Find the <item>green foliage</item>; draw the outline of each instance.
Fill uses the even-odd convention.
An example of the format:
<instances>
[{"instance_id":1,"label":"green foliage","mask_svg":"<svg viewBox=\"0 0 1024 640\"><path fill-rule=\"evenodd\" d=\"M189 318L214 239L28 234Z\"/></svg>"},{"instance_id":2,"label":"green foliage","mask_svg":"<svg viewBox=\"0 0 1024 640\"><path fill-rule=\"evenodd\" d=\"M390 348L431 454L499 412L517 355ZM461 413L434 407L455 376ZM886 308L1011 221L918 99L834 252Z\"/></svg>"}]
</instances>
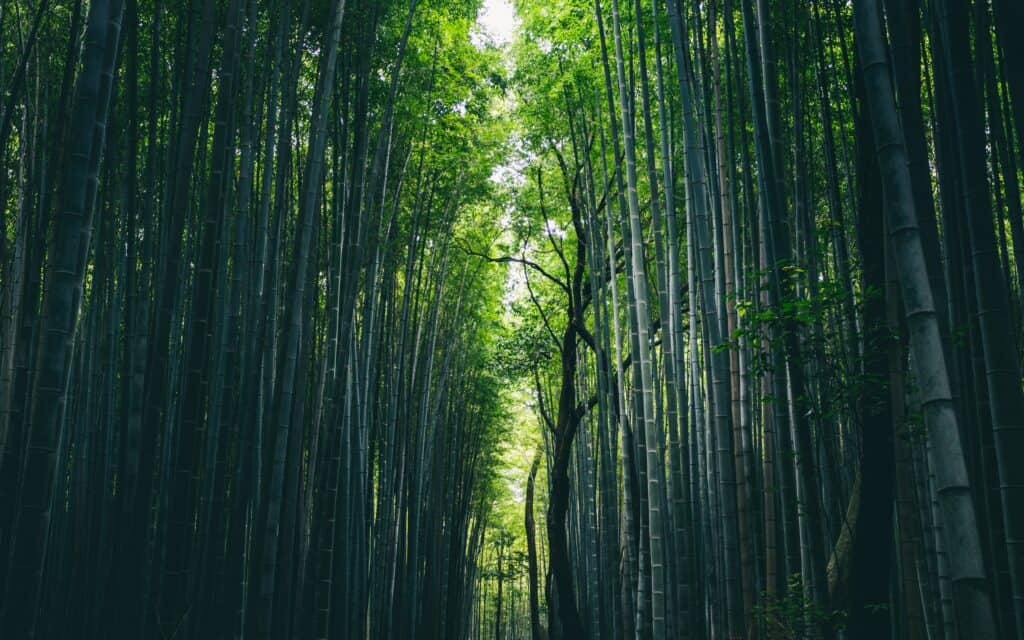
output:
<instances>
[{"instance_id":1,"label":"green foliage","mask_svg":"<svg viewBox=\"0 0 1024 640\"><path fill-rule=\"evenodd\" d=\"M790 575L784 595L773 596L763 593L760 603L754 606L754 615L756 624L767 640L795 640L816 632L824 626L838 630L844 626L844 611L827 611L805 597L800 574Z\"/></svg>"}]
</instances>

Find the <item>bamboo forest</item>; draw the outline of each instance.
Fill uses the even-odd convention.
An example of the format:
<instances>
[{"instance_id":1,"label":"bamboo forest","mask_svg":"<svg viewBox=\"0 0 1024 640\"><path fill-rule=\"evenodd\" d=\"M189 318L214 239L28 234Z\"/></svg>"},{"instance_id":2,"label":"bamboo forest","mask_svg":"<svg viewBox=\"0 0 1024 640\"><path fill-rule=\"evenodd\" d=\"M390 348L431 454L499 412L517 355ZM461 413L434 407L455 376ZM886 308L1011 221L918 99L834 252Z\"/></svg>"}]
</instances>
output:
<instances>
[{"instance_id":1,"label":"bamboo forest","mask_svg":"<svg viewBox=\"0 0 1024 640\"><path fill-rule=\"evenodd\" d=\"M1024 640L1024 0L0 0L0 639L24 640Z\"/></svg>"}]
</instances>

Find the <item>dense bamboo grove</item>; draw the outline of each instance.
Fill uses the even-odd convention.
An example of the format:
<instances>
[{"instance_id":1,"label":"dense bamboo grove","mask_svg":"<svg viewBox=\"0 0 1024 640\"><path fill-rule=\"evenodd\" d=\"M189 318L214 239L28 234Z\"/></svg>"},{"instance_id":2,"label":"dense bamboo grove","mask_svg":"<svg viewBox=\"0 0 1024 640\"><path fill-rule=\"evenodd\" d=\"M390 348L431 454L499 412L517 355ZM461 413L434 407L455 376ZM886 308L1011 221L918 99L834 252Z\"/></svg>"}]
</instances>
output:
<instances>
[{"instance_id":1,"label":"dense bamboo grove","mask_svg":"<svg viewBox=\"0 0 1024 640\"><path fill-rule=\"evenodd\" d=\"M474 4L213 1L182 3L97 1L4 7L5 153L2 524L4 637L408 637L414 627L429 637L459 637L467 630L501 416L489 329L495 277L455 247L471 217L461 212L486 195L498 141L489 111L498 57L471 47L468 34L477 14Z\"/></svg>"},{"instance_id":2,"label":"dense bamboo grove","mask_svg":"<svg viewBox=\"0 0 1024 640\"><path fill-rule=\"evenodd\" d=\"M1014 0L410 0L17 0L0 5L0 634L5 638L619 638L1024 639L1024 350L1024 199L1024 6Z\"/></svg>"}]
</instances>

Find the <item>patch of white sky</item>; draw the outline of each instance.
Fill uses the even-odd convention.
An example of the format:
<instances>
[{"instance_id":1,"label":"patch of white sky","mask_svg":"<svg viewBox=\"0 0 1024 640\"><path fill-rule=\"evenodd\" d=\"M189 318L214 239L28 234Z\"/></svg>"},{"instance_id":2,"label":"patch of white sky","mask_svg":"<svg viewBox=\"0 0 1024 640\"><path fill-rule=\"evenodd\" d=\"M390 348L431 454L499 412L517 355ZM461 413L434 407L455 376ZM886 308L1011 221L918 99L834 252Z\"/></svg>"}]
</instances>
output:
<instances>
[{"instance_id":1,"label":"patch of white sky","mask_svg":"<svg viewBox=\"0 0 1024 640\"><path fill-rule=\"evenodd\" d=\"M510 0L485 0L477 16L477 29L473 36L473 42L476 47L483 47L489 42L500 47L509 44L512 40L519 21L515 8Z\"/></svg>"},{"instance_id":2,"label":"patch of white sky","mask_svg":"<svg viewBox=\"0 0 1024 640\"><path fill-rule=\"evenodd\" d=\"M514 62L509 50L509 46L513 40L521 23L512 0L484 0L477 14L476 24L471 34L472 44L481 49L489 45L500 47L503 51L505 64L510 77L514 72ZM512 140L512 152L506 162L496 166L491 176L491 181L518 186L522 185L522 171L531 160L523 152L521 143L517 140ZM515 98L510 95L505 98L511 104Z\"/></svg>"},{"instance_id":3,"label":"patch of white sky","mask_svg":"<svg viewBox=\"0 0 1024 640\"><path fill-rule=\"evenodd\" d=\"M522 140L513 135L510 140L511 152L504 162L494 167L490 178L494 183L506 184L515 188L524 186L525 182L524 171L536 156L523 148Z\"/></svg>"}]
</instances>

